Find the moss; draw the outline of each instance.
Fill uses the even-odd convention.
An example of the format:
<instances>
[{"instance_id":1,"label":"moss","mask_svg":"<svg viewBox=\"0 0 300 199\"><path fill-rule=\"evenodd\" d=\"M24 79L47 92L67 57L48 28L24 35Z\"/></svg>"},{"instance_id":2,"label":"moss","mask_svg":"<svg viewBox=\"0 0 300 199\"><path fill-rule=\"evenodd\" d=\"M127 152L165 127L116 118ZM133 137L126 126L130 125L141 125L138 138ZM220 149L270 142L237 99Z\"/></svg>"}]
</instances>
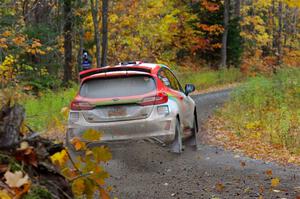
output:
<instances>
[{"instance_id":1,"label":"moss","mask_svg":"<svg viewBox=\"0 0 300 199\"><path fill-rule=\"evenodd\" d=\"M49 191L44 188L40 186L34 186L30 189L29 193L24 196L23 199L51 199L53 198Z\"/></svg>"}]
</instances>

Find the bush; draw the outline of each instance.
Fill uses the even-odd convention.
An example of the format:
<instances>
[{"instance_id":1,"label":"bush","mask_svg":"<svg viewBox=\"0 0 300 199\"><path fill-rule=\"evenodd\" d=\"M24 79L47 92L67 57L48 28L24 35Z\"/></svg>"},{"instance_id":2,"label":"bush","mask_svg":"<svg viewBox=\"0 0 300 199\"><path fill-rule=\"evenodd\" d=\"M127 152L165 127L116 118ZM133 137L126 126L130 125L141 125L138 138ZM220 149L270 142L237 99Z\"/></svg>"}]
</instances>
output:
<instances>
[{"instance_id":1,"label":"bush","mask_svg":"<svg viewBox=\"0 0 300 199\"><path fill-rule=\"evenodd\" d=\"M275 75L272 78L260 77L251 78L248 82L234 91L232 95L232 98L221 111L220 113L228 122L227 127L238 135L245 137L254 137L286 149L293 153L300 153L300 77L300 69L282 69Z\"/></svg>"}]
</instances>

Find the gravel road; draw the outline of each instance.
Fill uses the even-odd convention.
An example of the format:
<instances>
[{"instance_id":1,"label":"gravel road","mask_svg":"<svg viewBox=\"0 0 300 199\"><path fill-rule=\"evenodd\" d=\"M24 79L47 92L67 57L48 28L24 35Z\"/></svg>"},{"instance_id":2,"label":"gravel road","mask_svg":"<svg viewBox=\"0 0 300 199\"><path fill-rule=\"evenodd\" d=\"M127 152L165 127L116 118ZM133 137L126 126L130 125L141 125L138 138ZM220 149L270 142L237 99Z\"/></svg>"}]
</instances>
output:
<instances>
[{"instance_id":1,"label":"gravel road","mask_svg":"<svg viewBox=\"0 0 300 199\"><path fill-rule=\"evenodd\" d=\"M180 155L174 154L168 152L168 147L164 147L154 142L150 142L146 140L130 141L114 143L110 145L113 155L113 159L105 167L111 175L106 184L113 186L113 196L119 199L166 199L170 198L191 199L210 199L258 198L261 196L265 199L281 198L296 199L300 199L300 167L292 166L285 167L272 163L267 163L249 158L243 156L220 148L203 144L200 139L198 150L187 145L184 152ZM224 91L192 96L197 104L199 122L202 123L211 115L214 109L221 105L229 96L230 90L224 90ZM279 185L273 189L271 186L271 177L280 179ZM272 170L272 176L266 174L266 170ZM201 129L199 133L201 139Z\"/></svg>"}]
</instances>

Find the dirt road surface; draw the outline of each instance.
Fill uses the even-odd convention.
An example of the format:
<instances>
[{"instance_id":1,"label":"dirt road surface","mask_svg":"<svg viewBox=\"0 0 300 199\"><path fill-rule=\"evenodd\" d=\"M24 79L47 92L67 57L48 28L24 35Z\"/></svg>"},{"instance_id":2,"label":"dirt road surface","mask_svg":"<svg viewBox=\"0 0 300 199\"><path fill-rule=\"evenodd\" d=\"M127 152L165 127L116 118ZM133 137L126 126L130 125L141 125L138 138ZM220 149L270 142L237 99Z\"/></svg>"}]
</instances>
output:
<instances>
[{"instance_id":1,"label":"dirt road surface","mask_svg":"<svg viewBox=\"0 0 300 199\"><path fill-rule=\"evenodd\" d=\"M113 155L113 159L105 166L111 176L107 184L113 186L113 196L119 199L170 199L174 198L185 199L218 199L253 198L275 199L277 198L296 199L300 199L300 168L295 166L282 167L274 163L266 163L262 161L251 159L239 154L223 150L222 148L206 145L200 140L202 132L200 128L199 136L200 142L197 151L194 147L186 146L184 152L180 155L170 153L168 147L164 147L154 142L150 142L146 140L119 142L110 145ZM214 110L228 99L230 90L226 90L213 93L192 96L197 104L199 122L202 123L212 114ZM279 184L275 187L271 187L271 181L273 177L273 185Z\"/></svg>"}]
</instances>

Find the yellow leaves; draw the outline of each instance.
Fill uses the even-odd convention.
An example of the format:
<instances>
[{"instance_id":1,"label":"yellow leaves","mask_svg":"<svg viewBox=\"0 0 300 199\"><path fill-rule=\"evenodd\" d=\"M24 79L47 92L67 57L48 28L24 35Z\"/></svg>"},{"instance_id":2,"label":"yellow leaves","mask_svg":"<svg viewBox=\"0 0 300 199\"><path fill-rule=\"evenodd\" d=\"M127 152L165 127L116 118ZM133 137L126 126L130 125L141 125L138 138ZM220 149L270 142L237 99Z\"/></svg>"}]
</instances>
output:
<instances>
[{"instance_id":1,"label":"yellow leaves","mask_svg":"<svg viewBox=\"0 0 300 199\"><path fill-rule=\"evenodd\" d=\"M245 16L243 19L242 23L241 21L241 26L245 27L241 33L240 35L245 39L252 41L255 41L259 46L264 45L271 41L271 37L267 32L267 28L266 30L267 25L264 21L260 16Z\"/></svg>"},{"instance_id":2,"label":"yellow leaves","mask_svg":"<svg viewBox=\"0 0 300 199\"><path fill-rule=\"evenodd\" d=\"M101 132L99 132L93 129L89 129L87 130L83 133L82 138L88 141L99 141L102 135Z\"/></svg>"},{"instance_id":3,"label":"yellow leaves","mask_svg":"<svg viewBox=\"0 0 300 199\"><path fill-rule=\"evenodd\" d=\"M102 162L100 161L107 162L112 159L112 154L110 152L108 147L104 146L99 146L101 147L96 147L92 149L92 151L94 155L94 157L97 162Z\"/></svg>"},{"instance_id":4,"label":"yellow leaves","mask_svg":"<svg viewBox=\"0 0 300 199\"><path fill-rule=\"evenodd\" d=\"M12 188L16 187L17 188L18 188L26 184L30 183L29 178L27 174L25 175L21 172L23 171L17 171L13 173L9 171L7 171L4 175L5 180L7 180L4 182Z\"/></svg>"},{"instance_id":5,"label":"yellow leaves","mask_svg":"<svg viewBox=\"0 0 300 199\"><path fill-rule=\"evenodd\" d=\"M62 150L61 152L58 152L51 156L50 158L52 162L53 163L60 166L63 166L66 162L68 158L68 155L66 150Z\"/></svg>"},{"instance_id":6,"label":"yellow leaves","mask_svg":"<svg viewBox=\"0 0 300 199\"><path fill-rule=\"evenodd\" d=\"M69 113L70 109L69 107L64 107L60 110L62 111L60 111L64 118L68 118Z\"/></svg>"},{"instance_id":7,"label":"yellow leaves","mask_svg":"<svg viewBox=\"0 0 300 199\"><path fill-rule=\"evenodd\" d=\"M12 199L12 197L10 197L10 196L6 190L0 190L0 199Z\"/></svg>"},{"instance_id":8,"label":"yellow leaves","mask_svg":"<svg viewBox=\"0 0 300 199\"><path fill-rule=\"evenodd\" d=\"M295 7L300 8L300 1L298 0L285 0L285 1L289 7Z\"/></svg>"},{"instance_id":9,"label":"yellow leaves","mask_svg":"<svg viewBox=\"0 0 300 199\"><path fill-rule=\"evenodd\" d=\"M84 39L88 41L94 40L93 39L93 33L90 31L88 31L84 33Z\"/></svg>"},{"instance_id":10,"label":"yellow leaves","mask_svg":"<svg viewBox=\"0 0 300 199\"><path fill-rule=\"evenodd\" d=\"M83 178L78 178L80 179L76 179L72 184L72 189L75 195L79 195L78 196L83 194L85 189L85 183Z\"/></svg>"},{"instance_id":11,"label":"yellow leaves","mask_svg":"<svg viewBox=\"0 0 300 199\"><path fill-rule=\"evenodd\" d=\"M46 50L46 51L50 52L53 51L53 48L51 47L47 47Z\"/></svg>"},{"instance_id":12,"label":"yellow leaves","mask_svg":"<svg viewBox=\"0 0 300 199\"><path fill-rule=\"evenodd\" d=\"M1 75L0 83L5 84L16 81L15 80L16 72L16 70L14 66L15 62L15 58L13 56L10 55L6 56L3 62L0 66L0 77Z\"/></svg>"},{"instance_id":13,"label":"yellow leaves","mask_svg":"<svg viewBox=\"0 0 300 199\"><path fill-rule=\"evenodd\" d=\"M245 129L254 130L260 127L260 121L253 121L255 122L251 122L247 123L245 127L247 128Z\"/></svg>"},{"instance_id":14,"label":"yellow leaves","mask_svg":"<svg viewBox=\"0 0 300 199\"><path fill-rule=\"evenodd\" d=\"M85 142L89 142L98 141L101 139L101 133L96 131L97 130L89 129L82 133L81 138L77 137L72 138L71 143L74 147L76 151L80 151L80 156L79 153L73 154L78 157L74 157L72 154L72 160L67 163L69 156L65 150L62 151L51 156L51 160L59 166L60 166L63 174L65 176L72 182L72 189L75 195L81 197L92 198L96 190L103 199L109 198L107 191L104 187L105 185L105 179L109 177L109 175L100 164L100 163L109 161L112 157L112 156L107 146L94 146L90 148ZM63 114L67 114L68 108L64 107L61 111ZM72 164L75 167L70 168ZM85 141L81 141L82 138Z\"/></svg>"},{"instance_id":15,"label":"yellow leaves","mask_svg":"<svg viewBox=\"0 0 300 199\"><path fill-rule=\"evenodd\" d=\"M217 184L216 182L215 188L218 192L222 192L224 190L225 186L220 182L218 182Z\"/></svg>"},{"instance_id":16,"label":"yellow leaves","mask_svg":"<svg viewBox=\"0 0 300 199\"><path fill-rule=\"evenodd\" d=\"M273 187L277 187L280 183L280 179L278 178L275 178L271 179L271 186Z\"/></svg>"},{"instance_id":17,"label":"yellow leaves","mask_svg":"<svg viewBox=\"0 0 300 199\"><path fill-rule=\"evenodd\" d=\"M117 17L119 16L115 14L111 14L110 13L109 18L110 23L116 23L119 17Z\"/></svg>"}]
</instances>

